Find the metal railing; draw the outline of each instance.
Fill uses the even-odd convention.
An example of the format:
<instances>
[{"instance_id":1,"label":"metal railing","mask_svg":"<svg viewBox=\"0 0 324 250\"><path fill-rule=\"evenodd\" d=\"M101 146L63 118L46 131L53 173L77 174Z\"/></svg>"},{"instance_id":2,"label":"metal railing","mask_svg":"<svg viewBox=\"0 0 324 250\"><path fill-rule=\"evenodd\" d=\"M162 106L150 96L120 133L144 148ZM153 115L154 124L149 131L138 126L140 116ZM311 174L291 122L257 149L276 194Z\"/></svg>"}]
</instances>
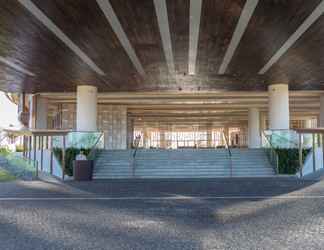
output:
<instances>
[{"instance_id":1,"label":"metal railing","mask_svg":"<svg viewBox=\"0 0 324 250\"><path fill-rule=\"evenodd\" d=\"M319 169L324 167L322 163L324 162L324 128L313 128L305 129L297 129L295 130L298 135L299 139L298 151L299 171L300 177L303 177L305 175L316 172ZM305 143L305 137L309 137L307 138L312 140ZM305 151L309 150L308 156ZM322 156L322 160L318 159ZM312 158L312 161L309 160Z\"/></svg>"},{"instance_id":2,"label":"metal railing","mask_svg":"<svg viewBox=\"0 0 324 250\"><path fill-rule=\"evenodd\" d=\"M279 159L278 155L276 151L267 137L262 130L261 134L262 142L262 147L264 150L268 158L270 163L274 169L275 173L278 174L279 174Z\"/></svg>"},{"instance_id":3,"label":"metal railing","mask_svg":"<svg viewBox=\"0 0 324 250\"><path fill-rule=\"evenodd\" d=\"M87 158L90 160L95 160L96 158L97 153L98 149L98 147L97 147L102 138L103 138L104 134L105 133L101 133L101 134L98 138L94 145L92 147L89 154L88 154Z\"/></svg>"},{"instance_id":4,"label":"metal railing","mask_svg":"<svg viewBox=\"0 0 324 250\"><path fill-rule=\"evenodd\" d=\"M134 149L135 149L133 153L133 158L135 158L137 153L137 149L138 150L141 138L141 136L139 135L135 138L134 145Z\"/></svg>"},{"instance_id":5,"label":"metal railing","mask_svg":"<svg viewBox=\"0 0 324 250\"><path fill-rule=\"evenodd\" d=\"M134 143L134 151L132 155L131 163L132 171L132 176L135 177L135 160L136 156L139 146L141 140L141 136L139 135L137 136L136 137Z\"/></svg>"},{"instance_id":6,"label":"metal railing","mask_svg":"<svg viewBox=\"0 0 324 250\"><path fill-rule=\"evenodd\" d=\"M286 146L294 148L298 148L299 144L298 140L298 136L296 132L294 130L282 129L270 129L262 132L265 134L263 135L267 137L268 141L272 143L278 141L280 142L278 143L282 143L286 144ZM284 135L288 135L289 136L284 136Z\"/></svg>"},{"instance_id":7,"label":"metal railing","mask_svg":"<svg viewBox=\"0 0 324 250\"><path fill-rule=\"evenodd\" d=\"M227 149L229 157L230 167L230 175L232 178L233 174L233 170L232 157L232 153L230 149L228 138L226 136L224 132L222 134L224 142L225 142L225 148Z\"/></svg>"}]
</instances>

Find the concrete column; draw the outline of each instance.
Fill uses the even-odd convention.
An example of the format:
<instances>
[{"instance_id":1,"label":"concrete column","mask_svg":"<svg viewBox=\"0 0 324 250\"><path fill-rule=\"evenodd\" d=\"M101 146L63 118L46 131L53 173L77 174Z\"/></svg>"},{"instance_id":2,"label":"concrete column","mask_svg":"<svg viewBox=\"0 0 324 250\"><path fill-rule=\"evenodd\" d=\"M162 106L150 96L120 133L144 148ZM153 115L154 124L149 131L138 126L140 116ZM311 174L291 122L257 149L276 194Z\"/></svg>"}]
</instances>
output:
<instances>
[{"instance_id":1,"label":"concrete column","mask_svg":"<svg viewBox=\"0 0 324 250\"><path fill-rule=\"evenodd\" d=\"M324 96L323 94L320 98L320 115L318 125L320 127L324 127Z\"/></svg>"},{"instance_id":2,"label":"concrete column","mask_svg":"<svg viewBox=\"0 0 324 250\"><path fill-rule=\"evenodd\" d=\"M212 124L208 124L207 127L207 147L210 147L208 148L212 147Z\"/></svg>"},{"instance_id":3,"label":"concrete column","mask_svg":"<svg viewBox=\"0 0 324 250\"><path fill-rule=\"evenodd\" d=\"M258 109L259 108L249 108L248 113L248 147L251 148L259 148L261 143L260 136L260 113Z\"/></svg>"},{"instance_id":4,"label":"concrete column","mask_svg":"<svg viewBox=\"0 0 324 250\"><path fill-rule=\"evenodd\" d=\"M261 114L260 112L260 129L263 130L267 130L267 120L266 122L267 116L266 118L267 114L263 113Z\"/></svg>"},{"instance_id":5,"label":"concrete column","mask_svg":"<svg viewBox=\"0 0 324 250\"><path fill-rule=\"evenodd\" d=\"M305 128L312 128L312 119L308 119L304 121L305 123Z\"/></svg>"},{"instance_id":6,"label":"concrete column","mask_svg":"<svg viewBox=\"0 0 324 250\"><path fill-rule=\"evenodd\" d=\"M165 131L160 129L159 134L160 132L160 148L165 149L166 145L165 147Z\"/></svg>"},{"instance_id":7,"label":"concrete column","mask_svg":"<svg viewBox=\"0 0 324 250\"><path fill-rule=\"evenodd\" d=\"M31 129L35 129L36 127L36 95L29 95L29 118L28 127Z\"/></svg>"},{"instance_id":8,"label":"concrete column","mask_svg":"<svg viewBox=\"0 0 324 250\"><path fill-rule=\"evenodd\" d=\"M97 131L97 89L95 86L85 85L81 85L77 87L77 112L76 116L77 124L77 130L80 131Z\"/></svg>"},{"instance_id":9,"label":"concrete column","mask_svg":"<svg viewBox=\"0 0 324 250\"><path fill-rule=\"evenodd\" d=\"M271 85L268 87L269 99L268 107L269 117L269 129L289 129L290 125L289 124L289 94L288 85L286 84L273 84L275 85Z\"/></svg>"}]
</instances>

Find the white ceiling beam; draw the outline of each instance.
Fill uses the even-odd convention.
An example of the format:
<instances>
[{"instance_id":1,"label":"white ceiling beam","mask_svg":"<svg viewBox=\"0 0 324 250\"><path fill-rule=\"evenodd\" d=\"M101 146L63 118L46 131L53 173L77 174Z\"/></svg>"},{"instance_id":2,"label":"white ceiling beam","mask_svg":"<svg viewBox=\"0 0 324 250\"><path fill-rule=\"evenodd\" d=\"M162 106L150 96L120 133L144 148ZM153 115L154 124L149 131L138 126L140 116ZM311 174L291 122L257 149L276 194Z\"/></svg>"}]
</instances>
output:
<instances>
[{"instance_id":1,"label":"white ceiling beam","mask_svg":"<svg viewBox=\"0 0 324 250\"><path fill-rule=\"evenodd\" d=\"M28 70L13 62L1 56L0 57L0 62L19 72L27 75L30 76L34 77L35 75L34 73Z\"/></svg>"},{"instance_id":2,"label":"white ceiling beam","mask_svg":"<svg viewBox=\"0 0 324 250\"><path fill-rule=\"evenodd\" d=\"M166 2L165 0L154 0L154 4L158 22L161 37L162 41L162 44L166 60L170 74L175 74L175 69L173 53L172 48L171 38L170 34L168 16Z\"/></svg>"},{"instance_id":3,"label":"white ceiling beam","mask_svg":"<svg viewBox=\"0 0 324 250\"><path fill-rule=\"evenodd\" d=\"M117 17L109 1L110 0L97 0L97 2L99 6L103 12L108 21L123 47L133 64L136 69L140 75L145 76L145 72L143 67L135 52L134 48L132 46Z\"/></svg>"},{"instance_id":4,"label":"white ceiling beam","mask_svg":"<svg viewBox=\"0 0 324 250\"><path fill-rule=\"evenodd\" d=\"M264 66L258 73L259 74L264 74L280 59L282 55L286 53L289 48L293 46L293 45L307 30L317 19L323 15L324 11L324 0L323 0L308 17L288 39L283 45L272 57Z\"/></svg>"},{"instance_id":5,"label":"white ceiling beam","mask_svg":"<svg viewBox=\"0 0 324 250\"><path fill-rule=\"evenodd\" d=\"M195 75L196 73L196 63L198 46L199 36L200 26L201 12L202 4L202 0L191 0L190 3L190 11L189 42L189 51L188 70L188 74L191 75Z\"/></svg>"},{"instance_id":6,"label":"white ceiling beam","mask_svg":"<svg viewBox=\"0 0 324 250\"><path fill-rule=\"evenodd\" d=\"M234 32L230 43L228 47L224 57L218 73L221 74L225 74L225 73L230 62L236 50L245 31L252 16L257 5L259 1L257 0L247 0L245 4L240 17L237 25Z\"/></svg>"},{"instance_id":7,"label":"white ceiling beam","mask_svg":"<svg viewBox=\"0 0 324 250\"><path fill-rule=\"evenodd\" d=\"M104 76L105 74L81 49L70 39L64 34L62 30L55 25L34 3L30 0L18 0L18 2L22 5L32 14L48 29L53 33L69 48L85 63L93 70L100 75Z\"/></svg>"}]
</instances>

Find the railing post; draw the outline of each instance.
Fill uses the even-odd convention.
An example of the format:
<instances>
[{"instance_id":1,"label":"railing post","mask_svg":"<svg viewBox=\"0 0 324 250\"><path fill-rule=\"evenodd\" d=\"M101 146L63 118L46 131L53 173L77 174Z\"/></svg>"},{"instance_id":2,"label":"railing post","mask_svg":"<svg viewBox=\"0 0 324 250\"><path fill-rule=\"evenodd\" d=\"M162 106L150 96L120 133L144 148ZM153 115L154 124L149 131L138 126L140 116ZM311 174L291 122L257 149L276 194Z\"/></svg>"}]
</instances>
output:
<instances>
[{"instance_id":1,"label":"railing post","mask_svg":"<svg viewBox=\"0 0 324 250\"><path fill-rule=\"evenodd\" d=\"M53 172L53 139L52 141L53 137L50 137L50 173L52 176Z\"/></svg>"},{"instance_id":2,"label":"railing post","mask_svg":"<svg viewBox=\"0 0 324 250\"><path fill-rule=\"evenodd\" d=\"M34 166L36 169L36 176L38 179L38 166L36 158L36 145L37 147L36 142L37 138L34 134L33 139L33 154Z\"/></svg>"},{"instance_id":3,"label":"railing post","mask_svg":"<svg viewBox=\"0 0 324 250\"><path fill-rule=\"evenodd\" d=\"M66 145L65 140L65 136L64 134L62 139L63 141L62 157L62 180L64 180L65 176L65 143Z\"/></svg>"},{"instance_id":4,"label":"railing post","mask_svg":"<svg viewBox=\"0 0 324 250\"><path fill-rule=\"evenodd\" d=\"M316 172L316 143L315 139L316 137L314 133L312 135L312 140L313 154L312 153L313 157L313 172Z\"/></svg>"},{"instance_id":5,"label":"railing post","mask_svg":"<svg viewBox=\"0 0 324 250\"><path fill-rule=\"evenodd\" d=\"M323 164L322 162L323 165L322 166L324 169L324 134L321 135L322 139L322 154L323 158L322 156L323 160Z\"/></svg>"},{"instance_id":6,"label":"railing post","mask_svg":"<svg viewBox=\"0 0 324 250\"><path fill-rule=\"evenodd\" d=\"M303 175L303 162L302 147L302 140L303 138L301 133L299 133L299 161L300 177L304 176Z\"/></svg>"},{"instance_id":7,"label":"railing post","mask_svg":"<svg viewBox=\"0 0 324 250\"><path fill-rule=\"evenodd\" d=\"M276 155L276 174L279 174L279 157L280 156Z\"/></svg>"},{"instance_id":8,"label":"railing post","mask_svg":"<svg viewBox=\"0 0 324 250\"><path fill-rule=\"evenodd\" d=\"M31 158L32 146L32 136L28 136L28 149L29 147L28 154L28 158L31 162Z\"/></svg>"},{"instance_id":9,"label":"railing post","mask_svg":"<svg viewBox=\"0 0 324 250\"><path fill-rule=\"evenodd\" d=\"M27 158L26 155L27 157L26 143L26 138L24 134L23 136L23 157Z\"/></svg>"},{"instance_id":10,"label":"railing post","mask_svg":"<svg viewBox=\"0 0 324 250\"><path fill-rule=\"evenodd\" d=\"M41 160L40 168L41 166L41 171L43 171L43 145L44 147L43 142L43 138L44 140L43 136L40 136L41 142L40 143L41 155L40 158L41 156L40 162Z\"/></svg>"}]
</instances>

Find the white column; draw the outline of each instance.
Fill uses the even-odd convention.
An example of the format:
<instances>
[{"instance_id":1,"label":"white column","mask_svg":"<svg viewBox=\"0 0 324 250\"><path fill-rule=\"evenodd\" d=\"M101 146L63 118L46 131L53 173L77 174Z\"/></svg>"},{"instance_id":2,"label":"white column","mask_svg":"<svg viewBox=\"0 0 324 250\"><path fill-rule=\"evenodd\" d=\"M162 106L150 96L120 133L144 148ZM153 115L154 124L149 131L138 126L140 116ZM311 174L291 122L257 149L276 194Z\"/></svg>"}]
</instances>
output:
<instances>
[{"instance_id":1,"label":"white column","mask_svg":"<svg viewBox=\"0 0 324 250\"><path fill-rule=\"evenodd\" d=\"M319 127L324 127L324 96L323 94L320 98L320 116L318 124Z\"/></svg>"},{"instance_id":2,"label":"white column","mask_svg":"<svg viewBox=\"0 0 324 250\"><path fill-rule=\"evenodd\" d=\"M312 119L308 119L306 120L305 121L305 128L312 128Z\"/></svg>"},{"instance_id":3,"label":"white column","mask_svg":"<svg viewBox=\"0 0 324 250\"><path fill-rule=\"evenodd\" d=\"M31 129L35 129L36 123L35 125L36 108L36 96L34 95L29 95L28 99L30 100L28 100L29 106L29 118L28 127Z\"/></svg>"},{"instance_id":4,"label":"white column","mask_svg":"<svg viewBox=\"0 0 324 250\"><path fill-rule=\"evenodd\" d=\"M288 85L286 84L273 84L275 85L271 85L268 87L269 99L268 107L269 117L269 129L289 129L290 125L289 124L289 94Z\"/></svg>"},{"instance_id":5,"label":"white column","mask_svg":"<svg viewBox=\"0 0 324 250\"><path fill-rule=\"evenodd\" d=\"M251 148L259 148L261 143L260 134L260 113L258 109L259 108L249 108L248 113L248 147Z\"/></svg>"},{"instance_id":6,"label":"white column","mask_svg":"<svg viewBox=\"0 0 324 250\"><path fill-rule=\"evenodd\" d=\"M81 85L77 87L77 111L76 118L77 122L76 122L78 132L79 131L97 131L97 89L95 86L85 85Z\"/></svg>"}]
</instances>

